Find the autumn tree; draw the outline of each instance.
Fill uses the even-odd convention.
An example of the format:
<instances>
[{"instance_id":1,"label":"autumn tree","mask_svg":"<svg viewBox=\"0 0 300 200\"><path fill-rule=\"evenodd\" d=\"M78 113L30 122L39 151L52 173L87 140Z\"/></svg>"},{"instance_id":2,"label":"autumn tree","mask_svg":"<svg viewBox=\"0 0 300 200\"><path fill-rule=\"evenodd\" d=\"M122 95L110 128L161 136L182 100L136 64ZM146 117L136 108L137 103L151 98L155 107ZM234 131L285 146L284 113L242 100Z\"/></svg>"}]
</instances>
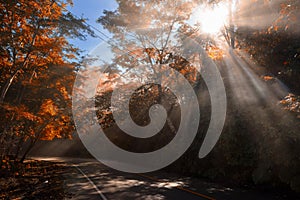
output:
<instances>
[{"instance_id":1,"label":"autumn tree","mask_svg":"<svg viewBox=\"0 0 300 200\"><path fill-rule=\"evenodd\" d=\"M80 50L72 45L68 40L70 38L76 38L85 39L87 34L93 35L93 31L85 23L85 19L75 17L65 9L72 1L33 1L17 0L15 1L1 1L0 8L0 16L1 20L0 25L1 36L0 41L0 71L1 75L0 80L0 97L2 118L0 139L3 154L9 154L13 152L17 154L25 141L30 141L28 149L25 152L25 156L38 139L50 139L64 137L69 137L74 129L72 122L70 110L71 108L71 95L73 81L75 77L75 68L79 60Z\"/></svg>"},{"instance_id":2,"label":"autumn tree","mask_svg":"<svg viewBox=\"0 0 300 200\"><path fill-rule=\"evenodd\" d=\"M116 11L104 11L104 16L100 17L98 21L100 23L113 34L112 48L116 56L114 60L117 65L116 66L128 69L136 67L137 65L146 64L150 65L159 64L161 65L168 64L179 71L184 71L184 67L188 67L188 62L180 54L178 50L180 46L176 38L178 28L184 24L184 21L188 19L195 4L193 1L170 1L166 0L164 1L118 1L119 6ZM154 72L158 77L160 72Z\"/></svg>"},{"instance_id":3,"label":"autumn tree","mask_svg":"<svg viewBox=\"0 0 300 200\"><path fill-rule=\"evenodd\" d=\"M197 5L194 0L180 1L176 0L152 1L141 0L137 1L132 1L118 0L118 8L114 11L109 11L105 10L102 16L98 20L107 30L113 34L113 38L109 43L114 54L112 68L122 69L125 73L130 70L134 79L146 80L148 76L156 77L156 80L165 79L169 77L162 77L163 71L172 68L184 75L186 79L190 81L191 85L196 85L199 78L196 68L187 59L183 57L181 45L181 41L182 37L179 36L180 27L184 26L186 20L188 20L193 8ZM140 121L145 121L142 116L147 116L147 110L150 105L156 102L161 103L163 96L169 96L166 91L161 85L152 84L144 86L137 91L136 97L142 97L147 94L142 91L147 91L157 96L154 99L150 98L147 101L143 99L144 105L144 109L132 109L141 111L139 115L135 114L136 119L140 118ZM145 65L150 66L151 70L147 72L134 71L140 65ZM160 71L155 70L154 65L161 65ZM138 106L137 100L133 100L132 103ZM168 118L168 126L173 126ZM169 101L170 104L174 104L175 101ZM172 105L168 112L169 114L172 109ZM151 99L152 103L147 102Z\"/></svg>"},{"instance_id":4,"label":"autumn tree","mask_svg":"<svg viewBox=\"0 0 300 200\"><path fill-rule=\"evenodd\" d=\"M192 1L170 1L166 0L162 1L123 1L118 1L119 6L116 11L104 11L104 16L100 17L97 21L113 34L111 45L113 50L118 57L115 58L116 63L125 68L133 68L138 64L146 63L149 64L164 64L177 55L170 55L176 49L176 39L174 39L174 33L183 22L183 21L188 19L194 5ZM128 61L124 59L129 58Z\"/></svg>"}]
</instances>

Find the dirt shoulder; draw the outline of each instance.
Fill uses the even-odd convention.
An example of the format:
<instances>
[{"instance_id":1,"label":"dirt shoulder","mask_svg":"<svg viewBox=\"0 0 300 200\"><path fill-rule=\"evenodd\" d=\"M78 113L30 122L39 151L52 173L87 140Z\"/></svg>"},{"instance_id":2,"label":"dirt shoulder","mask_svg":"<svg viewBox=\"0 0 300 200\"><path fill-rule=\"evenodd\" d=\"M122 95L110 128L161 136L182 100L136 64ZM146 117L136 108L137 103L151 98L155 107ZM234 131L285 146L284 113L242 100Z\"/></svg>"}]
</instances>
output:
<instances>
[{"instance_id":1,"label":"dirt shoulder","mask_svg":"<svg viewBox=\"0 0 300 200\"><path fill-rule=\"evenodd\" d=\"M62 199L68 195L65 191L64 186L64 179L63 175L68 171L70 167L65 166L64 164L51 162L30 160L25 161L23 164L18 163L11 160L2 159L2 167L0 170L0 199Z\"/></svg>"}]
</instances>

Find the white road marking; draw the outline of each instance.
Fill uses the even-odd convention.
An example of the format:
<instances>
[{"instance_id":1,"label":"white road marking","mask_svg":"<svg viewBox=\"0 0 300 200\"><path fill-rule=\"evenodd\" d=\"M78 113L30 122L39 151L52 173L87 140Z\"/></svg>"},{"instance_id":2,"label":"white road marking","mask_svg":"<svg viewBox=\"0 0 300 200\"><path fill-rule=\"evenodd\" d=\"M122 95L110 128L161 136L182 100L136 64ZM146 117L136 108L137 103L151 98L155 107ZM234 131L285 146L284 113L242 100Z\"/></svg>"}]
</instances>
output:
<instances>
[{"instance_id":1,"label":"white road marking","mask_svg":"<svg viewBox=\"0 0 300 200\"><path fill-rule=\"evenodd\" d=\"M73 165L73 167L75 167L85 178L89 181L92 186L93 184L94 189L96 190L103 200L107 200L107 199L104 195L94 183L78 166Z\"/></svg>"}]
</instances>

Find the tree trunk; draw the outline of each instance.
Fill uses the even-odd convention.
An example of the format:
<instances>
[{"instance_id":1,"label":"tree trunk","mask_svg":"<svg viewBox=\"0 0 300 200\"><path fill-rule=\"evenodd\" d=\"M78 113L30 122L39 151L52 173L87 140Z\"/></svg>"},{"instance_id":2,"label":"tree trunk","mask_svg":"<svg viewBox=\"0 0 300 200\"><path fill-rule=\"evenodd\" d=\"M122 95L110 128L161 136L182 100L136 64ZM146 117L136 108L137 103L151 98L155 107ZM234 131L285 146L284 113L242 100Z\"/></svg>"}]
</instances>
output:
<instances>
[{"instance_id":1,"label":"tree trunk","mask_svg":"<svg viewBox=\"0 0 300 200\"><path fill-rule=\"evenodd\" d=\"M49 123L51 122L49 121L54 121L59 117L57 116L53 117L52 119L48 119L42 126L38 128L36 136L37 137L31 138L32 140L30 144L23 155L20 161L21 163L23 162L30 151L34 146L38 140L40 140L42 132L44 129L48 124Z\"/></svg>"},{"instance_id":2,"label":"tree trunk","mask_svg":"<svg viewBox=\"0 0 300 200\"><path fill-rule=\"evenodd\" d=\"M235 46L235 30L234 30L235 28L233 22L233 4L232 0L229 0L229 29L230 41L230 45L234 50Z\"/></svg>"},{"instance_id":3,"label":"tree trunk","mask_svg":"<svg viewBox=\"0 0 300 200\"><path fill-rule=\"evenodd\" d=\"M17 159L22 148L22 146L24 143L24 137L21 137L19 141L16 149L15 160Z\"/></svg>"},{"instance_id":4,"label":"tree trunk","mask_svg":"<svg viewBox=\"0 0 300 200\"><path fill-rule=\"evenodd\" d=\"M10 87L12 83L16 76L17 72L8 80L7 80L1 91L0 99L0 103L2 103L4 100L8 91L8 90Z\"/></svg>"},{"instance_id":5,"label":"tree trunk","mask_svg":"<svg viewBox=\"0 0 300 200\"><path fill-rule=\"evenodd\" d=\"M23 163L28 154L34 146L37 140L38 139L36 139L32 140L32 141L24 153L21 159L20 160L21 163Z\"/></svg>"}]
</instances>

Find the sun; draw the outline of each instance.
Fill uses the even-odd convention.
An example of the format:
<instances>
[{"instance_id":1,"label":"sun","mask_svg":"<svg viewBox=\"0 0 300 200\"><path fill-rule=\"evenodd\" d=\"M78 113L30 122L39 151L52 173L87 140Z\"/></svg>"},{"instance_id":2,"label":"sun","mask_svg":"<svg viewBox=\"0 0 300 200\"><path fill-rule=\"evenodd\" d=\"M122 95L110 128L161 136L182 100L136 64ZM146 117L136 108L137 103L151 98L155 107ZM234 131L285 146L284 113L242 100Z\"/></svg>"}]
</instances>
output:
<instances>
[{"instance_id":1,"label":"sun","mask_svg":"<svg viewBox=\"0 0 300 200\"><path fill-rule=\"evenodd\" d=\"M198 8L195 14L196 16L197 14L197 20L200 24L200 27L202 31L208 34L215 34L219 33L224 26L228 21L228 14L229 12L228 8L225 4L221 4L217 5L212 8L206 7L202 7Z\"/></svg>"}]
</instances>

